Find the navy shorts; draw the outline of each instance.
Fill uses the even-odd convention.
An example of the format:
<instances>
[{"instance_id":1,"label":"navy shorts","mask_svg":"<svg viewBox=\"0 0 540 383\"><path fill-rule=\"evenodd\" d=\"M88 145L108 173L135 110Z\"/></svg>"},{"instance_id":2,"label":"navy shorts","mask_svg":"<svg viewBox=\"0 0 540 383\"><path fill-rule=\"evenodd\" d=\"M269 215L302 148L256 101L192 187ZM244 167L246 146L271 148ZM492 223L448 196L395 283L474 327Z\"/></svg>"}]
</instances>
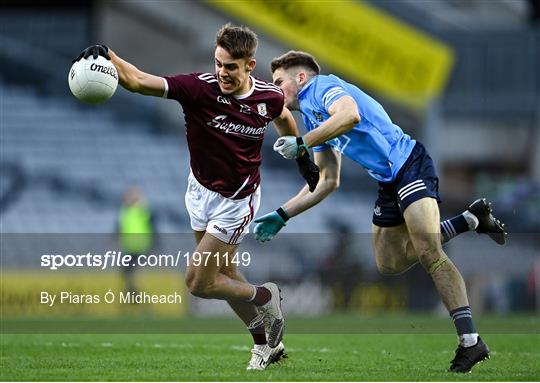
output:
<instances>
[{"instance_id":1,"label":"navy shorts","mask_svg":"<svg viewBox=\"0 0 540 383\"><path fill-rule=\"evenodd\" d=\"M417 200L428 197L435 198L440 204L441 200L438 191L439 180L436 174L435 168L432 160L425 148L420 142L417 141L410 155L398 173L395 180L390 183L379 182L378 198L375 204L372 223L381 227L390 227L399 225L405 222L404 220L403 213L408 206Z\"/></svg>"}]
</instances>

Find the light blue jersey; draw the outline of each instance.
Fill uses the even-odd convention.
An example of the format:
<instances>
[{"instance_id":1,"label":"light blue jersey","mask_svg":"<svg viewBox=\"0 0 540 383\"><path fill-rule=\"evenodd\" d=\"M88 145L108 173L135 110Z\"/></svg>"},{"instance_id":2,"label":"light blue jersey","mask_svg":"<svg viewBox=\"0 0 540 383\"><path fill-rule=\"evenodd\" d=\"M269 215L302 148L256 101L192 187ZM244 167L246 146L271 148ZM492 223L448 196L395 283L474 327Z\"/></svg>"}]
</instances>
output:
<instances>
[{"instance_id":1,"label":"light blue jersey","mask_svg":"<svg viewBox=\"0 0 540 383\"><path fill-rule=\"evenodd\" d=\"M381 182L393 182L398 172L409 156L416 142L408 135L403 132L400 127L392 123L391 119L380 104L357 87L344 81L333 75L318 75L311 79L299 93L298 97L301 111L306 129L310 131L316 128L330 117L328 110L334 101L346 95L351 96L357 103L361 121L348 132L319 146L313 147L313 151L323 151L332 147L364 167L372 177Z\"/></svg>"}]
</instances>

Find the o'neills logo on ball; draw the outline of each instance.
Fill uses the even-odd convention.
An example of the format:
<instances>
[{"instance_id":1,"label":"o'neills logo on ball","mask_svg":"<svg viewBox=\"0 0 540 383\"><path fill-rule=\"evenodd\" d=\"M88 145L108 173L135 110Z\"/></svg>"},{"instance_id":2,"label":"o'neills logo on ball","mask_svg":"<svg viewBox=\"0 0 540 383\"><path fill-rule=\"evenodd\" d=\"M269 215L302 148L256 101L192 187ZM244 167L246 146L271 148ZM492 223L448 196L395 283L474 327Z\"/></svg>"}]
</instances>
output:
<instances>
[{"instance_id":1,"label":"o'neills logo on ball","mask_svg":"<svg viewBox=\"0 0 540 383\"><path fill-rule=\"evenodd\" d=\"M105 66L94 63L92 63L89 70L99 72L110 75L116 79L118 79L117 73L114 67L112 66L107 67Z\"/></svg>"}]
</instances>

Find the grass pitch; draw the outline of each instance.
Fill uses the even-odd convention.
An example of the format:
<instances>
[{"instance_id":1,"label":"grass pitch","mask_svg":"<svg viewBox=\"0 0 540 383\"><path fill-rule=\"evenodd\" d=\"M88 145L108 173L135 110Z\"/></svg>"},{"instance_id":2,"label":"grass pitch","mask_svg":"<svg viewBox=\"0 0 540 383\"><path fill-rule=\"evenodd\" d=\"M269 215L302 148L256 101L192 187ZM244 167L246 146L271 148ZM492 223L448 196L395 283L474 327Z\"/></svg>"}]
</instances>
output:
<instances>
[{"instance_id":1,"label":"grass pitch","mask_svg":"<svg viewBox=\"0 0 540 383\"><path fill-rule=\"evenodd\" d=\"M537 331L533 333L511 334L481 334L492 350L491 360L476 366L472 374L450 374L445 372L453 355L457 339L452 333L432 334L379 334L373 333L337 334L321 334L287 333L284 341L289 357L278 364L272 365L265 371L244 371L250 356L251 338L245 334L1 334L1 365L0 380L9 381L133 381L312 381L420 381L536 381L540 379L540 336ZM520 320L516 319L514 324L519 325Z\"/></svg>"}]
</instances>

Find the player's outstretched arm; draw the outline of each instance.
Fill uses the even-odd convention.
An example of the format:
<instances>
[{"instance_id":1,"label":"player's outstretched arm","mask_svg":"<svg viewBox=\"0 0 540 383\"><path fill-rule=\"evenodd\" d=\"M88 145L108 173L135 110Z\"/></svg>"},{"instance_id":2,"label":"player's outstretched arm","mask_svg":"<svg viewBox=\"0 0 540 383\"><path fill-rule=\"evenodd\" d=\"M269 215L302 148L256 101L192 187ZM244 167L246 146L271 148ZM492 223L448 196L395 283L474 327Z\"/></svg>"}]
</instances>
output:
<instances>
[{"instance_id":1,"label":"player's outstretched arm","mask_svg":"<svg viewBox=\"0 0 540 383\"><path fill-rule=\"evenodd\" d=\"M287 220L307 210L320 202L339 187L341 160L341 156L339 152L330 149L322 152L315 152L314 157L315 163L319 166L321 177L314 191L310 193L307 185L295 196L288 201L277 210L256 219L254 222L257 223L254 230L255 238L259 241L263 242L271 240L285 225Z\"/></svg>"},{"instance_id":2,"label":"player's outstretched arm","mask_svg":"<svg viewBox=\"0 0 540 383\"><path fill-rule=\"evenodd\" d=\"M319 166L320 172L320 179L314 191L310 193L307 187L304 187L297 195L286 202L283 207L287 212L289 219L311 208L323 200L339 187L340 180L341 160L341 155L338 151L331 149L320 152L314 152L314 162Z\"/></svg>"},{"instance_id":3,"label":"player's outstretched arm","mask_svg":"<svg viewBox=\"0 0 540 383\"><path fill-rule=\"evenodd\" d=\"M165 90L165 86L164 79L161 77L146 73L140 70L132 64L124 60L117 55L110 48L108 52L112 62L115 66L118 72L120 85L129 91L138 93L144 95L148 95L162 97Z\"/></svg>"}]
</instances>

